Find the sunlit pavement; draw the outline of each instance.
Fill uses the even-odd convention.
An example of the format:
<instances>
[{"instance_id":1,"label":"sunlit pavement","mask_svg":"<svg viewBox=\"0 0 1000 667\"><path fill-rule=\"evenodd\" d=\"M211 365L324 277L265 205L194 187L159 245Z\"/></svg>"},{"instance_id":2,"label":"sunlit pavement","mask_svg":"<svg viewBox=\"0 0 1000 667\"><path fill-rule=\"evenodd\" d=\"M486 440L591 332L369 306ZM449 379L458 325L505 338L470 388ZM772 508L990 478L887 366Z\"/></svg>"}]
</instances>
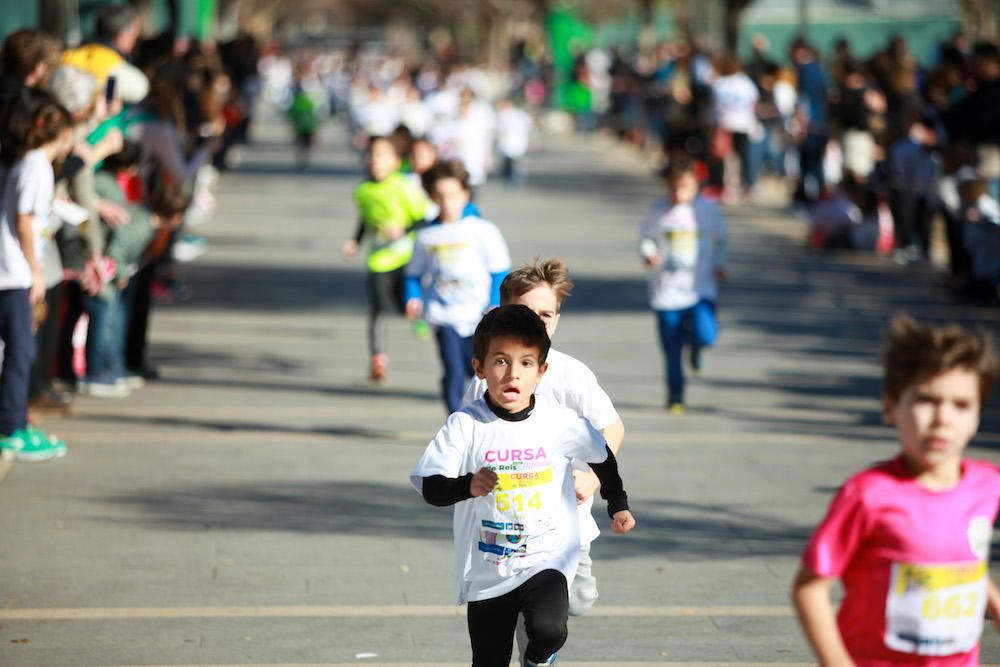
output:
<instances>
[{"instance_id":1,"label":"sunlit pavement","mask_svg":"<svg viewBox=\"0 0 1000 667\"><path fill-rule=\"evenodd\" d=\"M390 327L390 379L375 387L367 381L364 323L366 301L361 263L345 264L338 250L356 224L350 192L360 177L360 157L348 152L340 126L329 125L309 171L296 173L287 131L274 121L257 126L257 140L220 182L216 219L197 230L211 244L207 254L183 268L192 299L155 308L151 351L163 379L126 399L79 399L72 418L47 418L44 425L70 442L67 458L44 464L15 464L0 484L0 664L7 666L468 664L469 649L462 610L454 608L450 512L428 507L407 484L407 472L444 418L435 345L415 338L401 318ZM573 620L560 664L721 663L808 663L811 659L786 600L799 553L836 487L849 473L893 453L892 433L879 423L879 335L895 310L1000 329L1000 311L956 306L930 269L905 270L872 255L813 255L804 250L805 228L776 203L728 207L733 259L720 303L722 338L689 386L686 416L665 414L662 364L635 249L635 228L659 185L635 153L602 137L547 136L528 162L528 183L519 191L491 181L480 194L480 209L505 232L515 263L556 255L567 260L577 287L565 307L554 345L588 363L616 403L628 430L620 463L639 526L626 538L605 533L592 550L602 596L589 616ZM1000 422L994 403L970 454L1000 461ZM983 661L1000 663L1000 639L987 627Z\"/></svg>"}]
</instances>

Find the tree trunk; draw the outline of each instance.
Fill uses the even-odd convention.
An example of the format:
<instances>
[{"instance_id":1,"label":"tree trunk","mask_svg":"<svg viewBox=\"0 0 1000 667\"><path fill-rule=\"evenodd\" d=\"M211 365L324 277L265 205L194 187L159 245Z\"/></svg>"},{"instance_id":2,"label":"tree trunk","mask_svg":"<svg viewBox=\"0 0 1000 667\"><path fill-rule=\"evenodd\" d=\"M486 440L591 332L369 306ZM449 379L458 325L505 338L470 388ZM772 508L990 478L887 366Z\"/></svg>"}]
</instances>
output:
<instances>
[{"instance_id":1,"label":"tree trunk","mask_svg":"<svg viewBox=\"0 0 1000 667\"><path fill-rule=\"evenodd\" d=\"M740 30L741 16L746 7L750 4L751 0L726 0L725 5L724 34L725 48L728 52L735 54L737 52Z\"/></svg>"},{"instance_id":2,"label":"tree trunk","mask_svg":"<svg viewBox=\"0 0 1000 667\"><path fill-rule=\"evenodd\" d=\"M640 0L639 5L640 21L639 44L640 51L646 53L651 52L655 44L655 31L653 23L653 0Z\"/></svg>"},{"instance_id":3,"label":"tree trunk","mask_svg":"<svg viewBox=\"0 0 1000 667\"><path fill-rule=\"evenodd\" d=\"M680 36L683 40L690 44L694 42L693 11L692 0L673 0L674 17L674 21Z\"/></svg>"}]
</instances>

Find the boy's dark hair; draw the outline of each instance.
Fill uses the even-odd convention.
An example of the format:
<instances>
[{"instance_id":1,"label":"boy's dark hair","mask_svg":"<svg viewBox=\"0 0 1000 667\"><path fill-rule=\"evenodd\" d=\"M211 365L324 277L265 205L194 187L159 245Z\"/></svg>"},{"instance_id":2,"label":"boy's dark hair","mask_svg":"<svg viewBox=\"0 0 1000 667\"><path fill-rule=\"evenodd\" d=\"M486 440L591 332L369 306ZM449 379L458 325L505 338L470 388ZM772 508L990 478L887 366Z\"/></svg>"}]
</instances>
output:
<instances>
[{"instance_id":1,"label":"boy's dark hair","mask_svg":"<svg viewBox=\"0 0 1000 667\"><path fill-rule=\"evenodd\" d=\"M904 313L893 318L883 355L884 373L883 394L894 403L899 400L905 390L909 387L955 369L961 369L973 372L978 376L980 400L981 404L987 400L994 386L1000 367L991 341L987 335L981 332L972 334L956 324L940 327L920 324Z\"/></svg>"},{"instance_id":2,"label":"boy's dark hair","mask_svg":"<svg viewBox=\"0 0 1000 667\"><path fill-rule=\"evenodd\" d=\"M432 194L434 186L438 180L449 178L453 178L459 181L465 191L469 192L469 176L468 172L463 164L460 160L444 160L436 163L422 175L422 184L425 190L428 194Z\"/></svg>"},{"instance_id":3,"label":"boy's dark hair","mask_svg":"<svg viewBox=\"0 0 1000 667\"><path fill-rule=\"evenodd\" d=\"M414 142L414 137L412 131L405 125L400 124L390 134L388 138L398 156L402 157L409 156Z\"/></svg>"},{"instance_id":4,"label":"boy's dark hair","mask_svg":"<svg viewBox=\"0 0 1000 667\"><path fill-rule=\"evenodd\" d=\"M191 197L181 183L170 183L154 188L147 197L147 204L154 214L164 218L171 218L178 214L185 212L191 203Z\"/></svg>"},{"instance_id":5,"label":"boy's dark hair","mask_svg":"<svg viewBox=\"0 0 1000 667\"><path fill-rule=\"evenodd\" d=\"M500 288L500 300L502 304L508 304L522 295L542 285L549 284L556 296L559 307L572 291L573 285L564 262L557 258L551 258L543 261L536 258L533 263L520 267L509 272L502 282Z\"/></svg>"},{"instance_id":6,"label":"boy's dark hair","mask_svg":"<svg viewBox=\"0 0 1000 667\"><path fill-rule=\"evenodd\" d=\"M482 318L473 335L473 348L475 357L481 365L485 363L491 341L500 337L516 338L527 347L537 348L539 352L539 364L544 363L550 348L550 340L542 320L528 307L521 305L505 305L491 310Z\"/></svg>"},{"instance_id":7,"label":"boy's dark hair","mask_svg":"<svg viewBox=\"0 0 1000 667\"><path fill-rule=\"evenodd\" d=\"M25 87L8 107L0 125L0 163L10 165L29 152L55 139L64 131L73 127L72 116L50 93Z\"/></svg>"},{"instance_id":8,"label":"boy's dark hair","mask_svg":"<svg viewBox=\"0 0 1000 667\"><path fill-rule=\"evenodd\" d=\"M136 143L125 139L121 151L105 158L102 169L112 172L119 172L139 165L141 157L141 147Z\"/></svg>"},{"instance_id":9,"label":"boy's dark hair","mask_svg":"<svg viewBox=\"0 0 1000 667\"><path fill-rule=\"evenodd\" d=\"M95 26L95 37L100 41L111 42L120 34L130 27L133 22L138 18L138 14L132 6L126 5L113 5L104 7L97 16Z\"/></svg>"},{"instance_id":10,"label":"boy's dark hair","mask_svg":"<svg viewBox=\"0 0 1000 667\"><path fill-rule=\"evenodd\" d=\"M678 153L671 156L667 164L662 167L659 172L660 177L665 180L671 182L675 181L685 174L696 174L696 163L693 157L685 153Z\"/></svg>"},{"instance_id":11,"label":"boy's dark hair","mask_svg":"<svg viewBox=\"0 0 1000 667\"><path fill-rule=\"evenodd\" d=\"M0 50L0 71L4 74L22 81L32 73L39 63L45 62L51 58L49 52L53 45L53 38L39 30L29 29L23 29L10 34L3 42L2 50Z\"/></svg>"}]
</instances>

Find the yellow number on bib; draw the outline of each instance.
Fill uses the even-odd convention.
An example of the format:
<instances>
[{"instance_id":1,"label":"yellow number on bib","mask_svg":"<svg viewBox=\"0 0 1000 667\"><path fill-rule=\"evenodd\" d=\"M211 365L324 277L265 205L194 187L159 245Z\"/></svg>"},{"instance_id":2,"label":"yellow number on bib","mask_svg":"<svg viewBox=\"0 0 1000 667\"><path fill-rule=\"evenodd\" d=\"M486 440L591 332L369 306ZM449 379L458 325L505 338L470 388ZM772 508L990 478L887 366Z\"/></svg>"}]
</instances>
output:
<instances>
[{"instance_id":1,"label":"yellow number on bib","mask_svg":"<svg viewBox=\"0 0 1000 667\"><path fill-rule=\"evenodd\" d=\"M929 620L937 620L943 616L948 619L955 620L961 617L974 617L978 604L978 595L974 593L966 593L963 600L963 596L959 594L948 595L942 602L941 595L931 594L925 598L922 605L922 616Z\"/></svg>"},{"instance_id":2,"label":"yellow number on bib","mask_svg":"<svg viewBox=\"0 0 1000 667\"><path fill-rule=\"evenodd\" d=\"M496 507L498 511L505 512L509 510L514 506L518 512L523 512L525 505L522 493L512 494L501 492L495 493ZM540 511L542 504L541 493L536 492L529 499L526 506Z\"/></svg>"},{"instance_id":3,"label":"yellow number on bib","mask_svg":"<svg viewBox=\"0 0 1000 667\"><path fill-rule=\"evenodd\" d=\"M966 617L972 617L975 615L978 605L978 596L975 592L966 593L966 599L967 605L962 615Z\"/></svg>"},{"instance_id":4,"label":"yellow number on bib","mask_svg":"<svg viewBox=\"0 0 1000 667\"><path fill-rule=\"evenodd\" d=\"M955 594L947 597L945 601L944 613L947 618L953 620L959 618L962 612L962 606L961 595Z\"/></svg>"},{"instance_id":5,"label":"yellow number on bib","mask_svg":"<svg viewBox=\"0 0 1000 667\"><path fill-rule=\"evenodd\" d=\"M504 512L510 509L511 505L510 504L509 494L500 492L501 493L496 493L496 507L499 511Z\"/></svg>"},{"instance_id":6,"label":"yellow number on bib","mask_svg":"<svg viewBox=\"0 0 1000 667\"><path fill-rule=\"evenodd\" d=\"M924 617L930 620L937 620L941 615L941 606L939 598L937 595L928 595L925 599L922 605L922 613Z\"/></svg>"}]
</instances>

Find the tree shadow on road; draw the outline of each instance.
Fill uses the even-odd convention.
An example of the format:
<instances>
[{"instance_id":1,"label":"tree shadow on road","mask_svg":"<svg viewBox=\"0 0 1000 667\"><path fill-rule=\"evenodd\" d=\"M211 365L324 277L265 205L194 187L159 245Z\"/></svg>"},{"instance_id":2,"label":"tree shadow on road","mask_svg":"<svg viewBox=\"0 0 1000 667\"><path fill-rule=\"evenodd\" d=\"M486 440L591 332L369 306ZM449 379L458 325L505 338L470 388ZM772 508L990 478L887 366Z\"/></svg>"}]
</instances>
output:
<instances>
[{"instance_id":1,"label":"tree shadow on road","mask_svg":"<svg viewBox=\"0 0 1000 667\"><path fill-rule=\"evenodd\" d=\"M367 295L364 270L360 268L328 268L256 266L251 270L241 266L219 265L206 261L192 264L184 269L185 280L194 293L193 298L176 307L192 311L241 310L263 313L332 308L357 312L361 317L367 310Z\"/></svg>"},{"instance_id":2,"label":"tree shadow on road","mask_svg":"<svg viewBox=\"0 0 1000 667\"><path fill-rule=\"evenodd\" d=\"M764 556L796 555L801 552L813 529L812 525L793 522L758 512L745 505L691 503L681 501L636 499L641 524L640 528L623 540L602 538L594 543L593 552L596 559L620 559L639 556L660 556L667 559L687 562L717 559L752 558Z\"/></svg>"},{"instance_id":3,"label":"tree shadow on road","mask_svg":"<svg viewBox=\"0 0 1000 667\"><path fill-rule=\"evenodd\" d=\"M331 479L326 482L298 482L266 481L204 485L179 485L96 498L96 502L115 506L115 516L91 515L99 521L120 522L171 531L261 531L313 534L368 535L384 538L432 539L452 542L451 509L430 507L408 486ZM681 561L746 558L800 553L813 526L791 522L744 507L659 500L635 499L641 510L642 528L623 540L603 539L595 542L594 555L605 560L655 556Z\"/></svg>"},{"instance_id":4,"label":"tree shadow on road","mask_svg":"<svg viewBox=\"0 0 1000 667\"><path fill-rule=\"evenodd\" d=\"M300 482L262 481L208 485L180 485L96 498L98 503L114 505L116 516L93 516L97 520L132 524L172 531L217 531L282 532L306 534L333 534L452 540L451 509L430 507L411 487L331 479L323 482L315 481ZM124 506L132 516L123 518L119 514Z\"/></svg>"}]
</instances>

